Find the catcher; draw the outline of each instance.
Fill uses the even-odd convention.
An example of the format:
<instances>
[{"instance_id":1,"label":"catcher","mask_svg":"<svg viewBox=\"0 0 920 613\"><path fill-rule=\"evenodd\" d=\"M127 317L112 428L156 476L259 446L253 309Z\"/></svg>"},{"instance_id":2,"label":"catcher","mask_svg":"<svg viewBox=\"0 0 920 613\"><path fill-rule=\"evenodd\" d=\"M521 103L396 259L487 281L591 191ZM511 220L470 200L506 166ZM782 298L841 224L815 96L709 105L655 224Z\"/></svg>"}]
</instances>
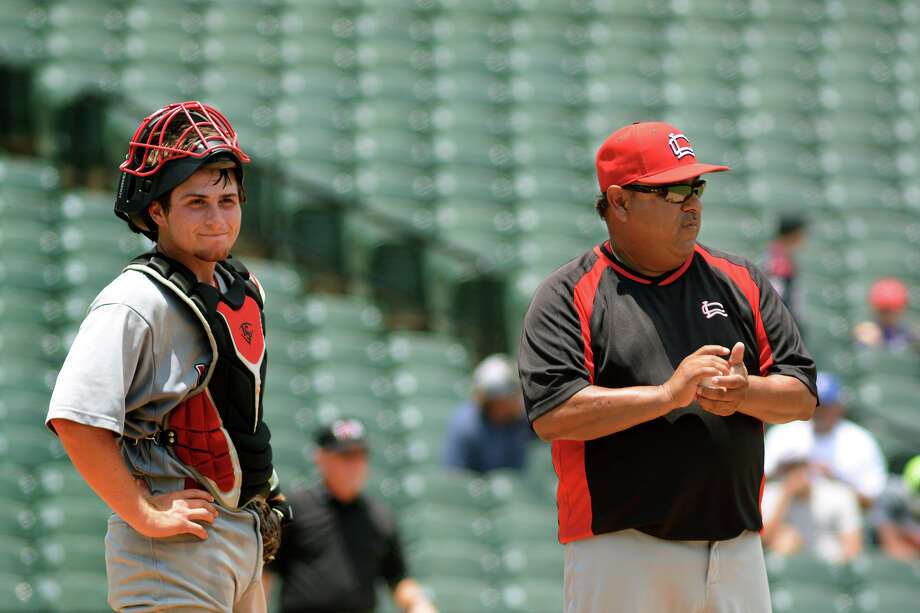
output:
<instances>
[{"instance_id":1,"label":"catcher","mask_svg":"<svg viewBox=\"0 0 920 613\"><path fill-rule=\"evenodd\" d=\"M57 379L45 422L60 438L77 470L114 512L107 523L106 556L110 606L117 611L178 610L260 612L266 609L261 579L262 564L278 546L279 524L292 516L273 471L269 429L263 421L262 386L266 371L263 305L265 296L255 278L230 253L240 230L242 203L246 201L242 164L248 161L229 122L215 109L197 102L184 102L159 109L143 121L130 142L115 202L115 214L156 243L156 249L133 260L92 302Z\"/></svg>"}]
</instances>

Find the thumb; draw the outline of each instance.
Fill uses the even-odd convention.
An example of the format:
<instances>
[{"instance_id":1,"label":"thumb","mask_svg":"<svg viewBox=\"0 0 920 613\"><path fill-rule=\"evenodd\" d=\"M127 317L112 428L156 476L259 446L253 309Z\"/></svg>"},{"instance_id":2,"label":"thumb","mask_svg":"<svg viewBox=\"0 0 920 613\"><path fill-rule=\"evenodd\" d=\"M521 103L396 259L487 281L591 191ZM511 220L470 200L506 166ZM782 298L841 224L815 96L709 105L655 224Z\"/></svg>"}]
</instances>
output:
<instances>
[{"instance_id":1,"label":"thumb","mask_svg":"<svg viewBox=\"0 0 920 613\"><path fill-rule=\"evenodd\" d=\"M743 360L745 349L744 343L739 341L733 346L728 360L729 366L736 365L740 365Z\"/></svg>"}]
</instances>

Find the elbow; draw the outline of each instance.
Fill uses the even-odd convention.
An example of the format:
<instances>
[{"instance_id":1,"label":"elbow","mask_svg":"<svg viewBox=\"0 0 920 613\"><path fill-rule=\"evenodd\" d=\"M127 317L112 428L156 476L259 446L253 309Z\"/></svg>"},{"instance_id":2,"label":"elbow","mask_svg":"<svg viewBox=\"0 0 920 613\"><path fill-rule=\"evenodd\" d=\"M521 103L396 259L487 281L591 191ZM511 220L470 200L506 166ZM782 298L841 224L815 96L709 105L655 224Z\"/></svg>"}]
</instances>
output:
<instances>
[{"instance_id":1,"label":"elbow","mask_svg":"<svg viewBox=\"0 0 920 613\"><path fill-rule=\"evenodd\" d=\"M559 438L561 434L555 426L554 422L549 418L549 414L545 414L534 421L533 426L534 431L541 440L550 442Z\"/></svg>"},{"instance_id":2,"label":"elbow","mask_svg":"<svg viewBox=\"0 0 920 613\"><path fill-rule=\"evenodd\" d=\"M809 392L808 391L806 400L802 403L802 407L800 413L797 417L799 420L806 421L811 419L817 406L818 399Z\"/></svg>"}]
</instances>

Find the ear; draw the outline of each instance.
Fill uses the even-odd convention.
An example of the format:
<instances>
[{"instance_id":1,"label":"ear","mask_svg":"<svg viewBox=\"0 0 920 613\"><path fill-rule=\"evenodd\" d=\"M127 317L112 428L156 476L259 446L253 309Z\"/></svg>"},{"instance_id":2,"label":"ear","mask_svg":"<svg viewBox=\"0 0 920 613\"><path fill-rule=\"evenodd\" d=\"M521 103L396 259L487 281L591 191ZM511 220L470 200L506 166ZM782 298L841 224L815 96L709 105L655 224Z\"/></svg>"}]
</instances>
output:
<instances>
[{"instance_id":1,"label":"ear","mask_svg":"<svg viewBox=\"0 0 920 613\"><path fill-rule=\"evenodd\" d=\"M159 200L154 200L148 207L148 212L151 218L158 226L162 226L166 224L166 214Z\"/></svg>"},{"instance_id":2,"label":"ear","mask_svg":"<svg viewBox=\"0 0 920 613\"><path fill-rule=\"evenodd\" d=\"M629 197L625 190L616 185L610 185L606 193L608 203L607 216L613 215L618 221L625 222L628 220L628 207Z\"/></svg>"}]
</instances>

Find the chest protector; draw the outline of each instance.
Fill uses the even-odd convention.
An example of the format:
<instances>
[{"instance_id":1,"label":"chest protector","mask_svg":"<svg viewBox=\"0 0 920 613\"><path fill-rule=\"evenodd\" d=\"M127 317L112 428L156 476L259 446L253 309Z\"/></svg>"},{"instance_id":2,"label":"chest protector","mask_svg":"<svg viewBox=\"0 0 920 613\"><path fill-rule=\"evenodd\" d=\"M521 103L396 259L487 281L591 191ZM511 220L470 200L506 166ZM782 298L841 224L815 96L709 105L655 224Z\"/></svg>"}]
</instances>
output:
<instances>
[{"instance_id":1,"label":"chest protector","mask_svg":"<svg viewBox=\"0 0 920 613\"><path fill-rule=\"evenodd\" d=\"M185 399L168 414L166 428L153 439L164 446L187 467L220 504L232 509L240 508L253 499L268 492L273 471L269 429L262 419L262 386L266 371L266 356L263 307L264 297L260 286L241 263L231 259L217 263L215 272L228 282L228 290L223 294L211 285L201 283L187 267L158 253L148 253L134 259L125 269L141 271L176 294L200 322L211 347L213 358L196 386Z\"/></svg>"}]
</instances>

